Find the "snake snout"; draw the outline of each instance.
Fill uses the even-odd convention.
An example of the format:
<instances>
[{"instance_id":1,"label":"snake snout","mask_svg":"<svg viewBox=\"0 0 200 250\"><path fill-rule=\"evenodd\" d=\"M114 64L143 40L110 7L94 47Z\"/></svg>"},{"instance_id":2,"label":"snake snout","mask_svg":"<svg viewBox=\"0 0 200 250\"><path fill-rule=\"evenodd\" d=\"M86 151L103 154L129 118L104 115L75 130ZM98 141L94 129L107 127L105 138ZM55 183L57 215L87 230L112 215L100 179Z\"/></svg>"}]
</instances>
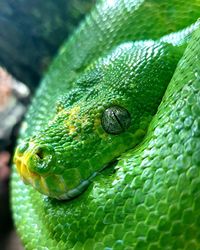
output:
<instances>
[{"instance_id":1,"label":"snake snout","mask_svg":"<svg viewBox=\"0 0 200 250\"><path fill-rule=\"evenodd\" d=\"M20 174L25 180L30 178L34 175L38 175L41 176L45 175L49 173L52 167L54 160L54 155L55 153L53 147L52 147L48 145L38 145L32 142L30 143L23 143L19 145L16 151L14 158L14 160L17 166L18 171Z\"/></svg>"},{"instance_id":2,"label":"snake snout","mask_svg":"<svg viewBox=\"0 0 200 250\"><path fill-rule=\"evenodd\" d=\"M52 164L54 153L54 151L52 147L46 145L42 145L40 146L35 146L31 152L30 155L29 159L27 162L27 166L31 172L39 174L41 175L46 174L50 171Z\"/></svg>"}]
</instances>

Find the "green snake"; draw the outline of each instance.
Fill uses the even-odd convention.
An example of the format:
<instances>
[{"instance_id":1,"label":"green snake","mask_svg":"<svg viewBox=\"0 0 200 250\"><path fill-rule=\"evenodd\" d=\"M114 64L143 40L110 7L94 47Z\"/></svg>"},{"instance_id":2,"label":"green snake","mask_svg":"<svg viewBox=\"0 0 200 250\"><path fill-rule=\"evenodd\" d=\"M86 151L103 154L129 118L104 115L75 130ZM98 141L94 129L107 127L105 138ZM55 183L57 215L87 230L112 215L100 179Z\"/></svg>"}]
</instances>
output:
<instances>
[{"instance_id":1,"label":"green snake","mask_svg":"<svg viewBox=\"0 0 200 250\"><path fill-rule=\"evenodd\" d=\"M22 125L20 136L14 159L18 171L14 168L11 182L12 192L12 203L14 218L18 232L26 249L123 250L164 250L191 250L200 249L200 31L198 19L200 15L200 0L185 1L177 0L108 0L99 2L61 49L42 81Z\"/></svg>"}]
</instances>

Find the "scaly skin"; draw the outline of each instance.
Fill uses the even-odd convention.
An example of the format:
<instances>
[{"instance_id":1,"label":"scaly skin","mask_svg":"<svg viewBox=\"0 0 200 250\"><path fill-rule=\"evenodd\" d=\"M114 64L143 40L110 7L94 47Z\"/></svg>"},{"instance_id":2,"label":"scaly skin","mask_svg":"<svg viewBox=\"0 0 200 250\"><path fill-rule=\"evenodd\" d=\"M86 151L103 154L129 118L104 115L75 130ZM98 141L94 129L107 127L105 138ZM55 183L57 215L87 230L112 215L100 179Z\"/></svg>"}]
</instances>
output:
<instances>
[{"instance_id":1,"label":"scaly skin","mask_svg":"<svg viewBox=\"0 0 200 250\"><path fill-rule=\"evenodd\" d=\"M12 180L12 200L14 216L18 231L27 249L149 249L200 249L200 236L199 229L200 209L199 205L200 199L198 189L200 181L200 145L199 141L200 131L200 98L200 47L200 30L198 23L194 24L200 14L200 1L163 1L159 3L155 1L103 1L97 5L77 31L63 47L43 80L30 108L22 128L19 144L14 157L19 172L24 181L33 185L41 194L29 185L25 186L14 169ZM112 107L122 107L122 115L109 113L108 126L102 122L106 109ZM82 183L89 179L90 183L87 189Z\"/></svg>"}]
</instances>

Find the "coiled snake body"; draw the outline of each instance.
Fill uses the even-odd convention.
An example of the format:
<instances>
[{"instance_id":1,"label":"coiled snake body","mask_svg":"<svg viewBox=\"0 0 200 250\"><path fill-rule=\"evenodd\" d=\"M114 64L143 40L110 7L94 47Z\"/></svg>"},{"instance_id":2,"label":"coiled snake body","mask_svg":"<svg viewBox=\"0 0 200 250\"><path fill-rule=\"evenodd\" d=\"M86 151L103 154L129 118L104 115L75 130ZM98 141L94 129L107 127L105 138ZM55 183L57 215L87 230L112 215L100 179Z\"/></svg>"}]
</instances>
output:
<instances>
[{"instance_id":1,"label":"coiled snake body","mask_svg":"<svg viewBox=\"0 0 200 250\"><path fill-rule=\"evenodd\" d=\"M166 0L162 1L152 0L108 0L99 2L73 35L63 46L43 80L23 123L19 143L14 158L19 174L14 169L12 177L12 202L14 217L18 231L24 244L27 249L115 249L146 249L151 250L162 249L200 249L200 115L200 31L198 19L200 15L200 1Z\"/></svg>"}]
</instances>

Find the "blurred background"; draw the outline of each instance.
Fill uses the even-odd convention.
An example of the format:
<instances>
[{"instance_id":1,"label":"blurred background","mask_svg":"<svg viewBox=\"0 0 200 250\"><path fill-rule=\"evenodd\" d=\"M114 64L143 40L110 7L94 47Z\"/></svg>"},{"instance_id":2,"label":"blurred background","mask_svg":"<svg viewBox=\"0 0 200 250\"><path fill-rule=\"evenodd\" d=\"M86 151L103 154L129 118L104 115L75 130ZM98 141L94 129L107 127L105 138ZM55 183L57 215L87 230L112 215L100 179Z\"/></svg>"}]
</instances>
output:
<instances>
[{"instance_id":1,"label":"blurred background","mask_svg":"<svg viewBox=\"0 0 200 250\"><path fill-rule=\"evenodd\" d=\"M23 248L17 235L12 218L12 213L9 200L9 181L12 168L12 158L21 122L24 116L33 95L39 84L41 77L45 72L56 53L58 48L63 42L73 31L84 17L86 13L90 10L97 0L50 0L46 1L40 0L1 0L0 3L0 250L22 250Z\"/></svg>"}]
</instances>

